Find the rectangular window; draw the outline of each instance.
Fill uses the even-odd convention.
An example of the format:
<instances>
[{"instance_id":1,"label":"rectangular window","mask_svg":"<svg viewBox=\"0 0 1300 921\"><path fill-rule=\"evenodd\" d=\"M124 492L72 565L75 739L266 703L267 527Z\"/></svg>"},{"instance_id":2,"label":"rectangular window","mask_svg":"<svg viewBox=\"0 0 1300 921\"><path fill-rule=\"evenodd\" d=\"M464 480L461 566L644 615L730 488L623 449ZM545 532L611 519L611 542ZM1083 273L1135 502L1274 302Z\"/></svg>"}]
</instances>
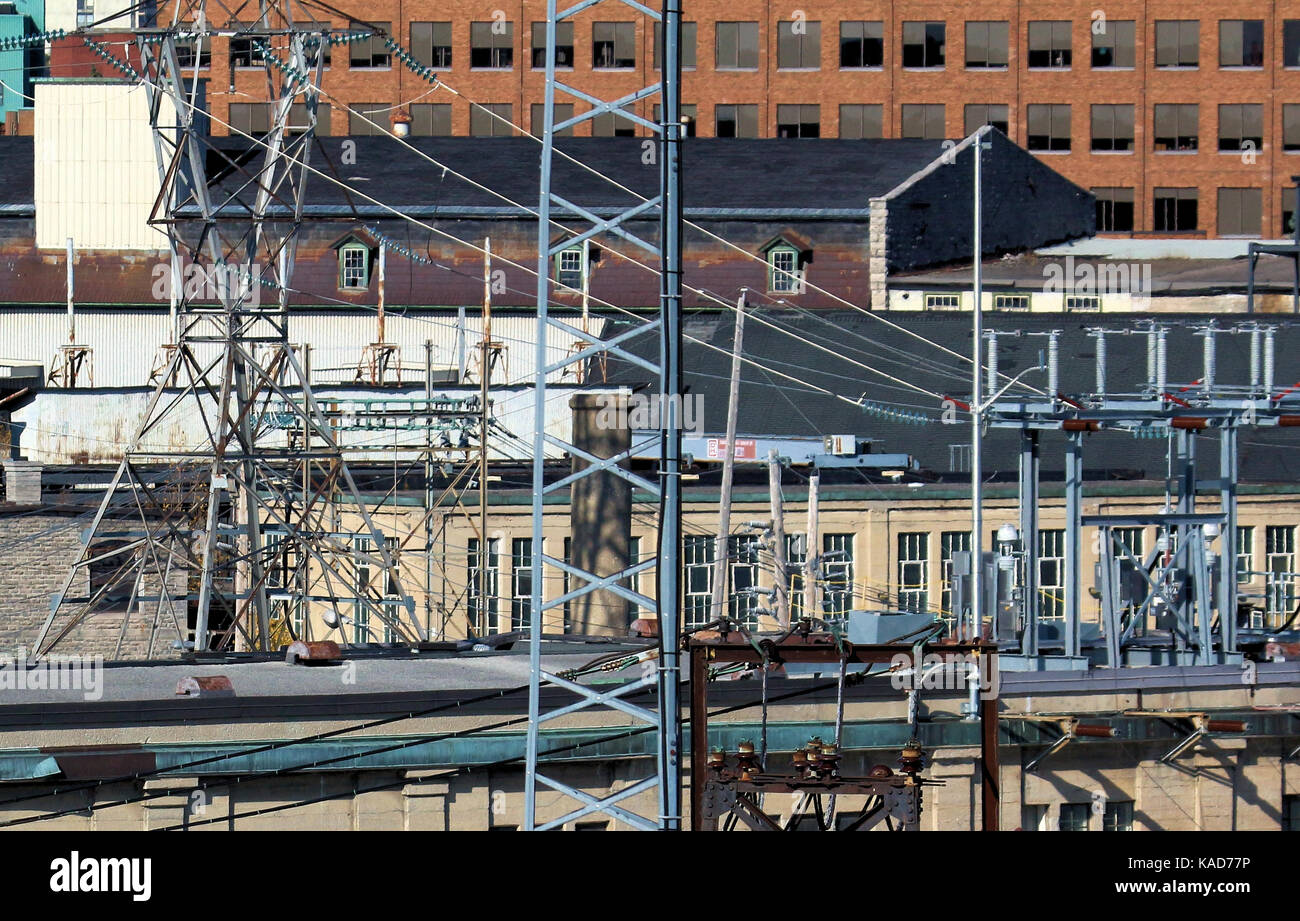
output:
<instances>
[{"instance_id":1,"label":"rectangular window","mask_svg":"<svg viewBox=\"0 0 1300 921\"><path fill-rule=\"evenodd\" d=\"M967 137L985 125L991 125L1005 134L1009 134L1009 121L1008 106L1004 104L969 104L965 106L964 115L965 129L964 133Z\"/></svg>"},{"instance_id":2,"label":"rectangular window","mask_svg":"<svg viewBox=\"0 0 1300 921\"><path fill-rule=\"evenodd\" d=\"M1131 151L1134 146L1134 105L1092 105L1091 110L1091 150L1096 151Z\"/></svg>"},{"instance_id":3,"label":"rectangular window","mask_svg":"<svg viewBox=\"0 0 1300 921\"><path fill-rule=\"evenodd\" d=\"M452 135L452 112L450 103L414 103L409 106L412 119L411 132L413 136L447 137Z\"/></svg>"},{"instance_id":4,"label":"rectangular window","mask_svg":"<svg viewBox=\"0 0 1300 921\"><path fill-rule=\"evenodd\" d=\"M793 22L778 22L777 69L801 69L810 70L821 69L821 22L800 20Z\"/></svg>"},{"instance_id":5,"label":"rectangular window","mask_svg":"<svg viewBox=\"0 0 1300 921\"><path fill-rule=\"evenodd\" d=\"M574 26L572 22L558 22L556 29L555 68L560 69L572 69L574 65ZM535 69L544 69L546 65L546 22L532 22L531 27L531 66Z\"/></svg>"},{"instance_id":6,"label":"rectangular window","mask_svg":"<svg viewBox=\"0 0 1300 921\"><path fill-rule=\"evenodd\" d=\"M556 279L559 284L575 290L582 290L585 274L585 262L583 248L579 246L566 249L557 254L557 272Z\"/></svg>"},{"instance_id":7,"label":"rectangular window","mask_svg":"<svg viewBox=\"0 0 1300 921\"><path fill-rule=\"evenodd\" d=\"M79 29L90 27L95 21L94 12L94 4L93 0L77 0L76 5L76 28Z\"/></svg>"},{"instance_id":8,"label":"rectangular window","mask_svg":"<svg viewBox=\"0 0 1300 921\"><path fill-rule=\"evenodd\" d=\"M1058 830L1063 831L1089 831L1089 819L1092 807L1090 803L1062 803L1059 808Z\"/></svg>"},{"instance_id":9,"label":"rectangular window","mask_svg":"<svg viewBox=\"0 0 1300 921\"><path fill-rule=\"evenodd\" d=\"M1300 67L1300 20L1288 19L1283 21L1283 67L1294 68Z\"/></svg>"},{"instance_id":10,"label":"rectangular window","mask_svg":"<svg viewBox=\"0 0 1300 921\"><path fill-rule=\"evenodd\" d=\"M1295 528L1291 526L1271 526L1266 526L1266 608L1267 622L1264 626L1270 629L1279 627L1295 608L1297 593L1293 574L1295 570Z\"/></svg>"},{"instance_id":11,"label":"rectangular window","mask_svg":"<svg viewBox=\"0 0 1300 921\"><path fill-rule=\"evenodd\" d=\"M1064 594L1065 578L1064 529L1044 529L1039 531L1038 580L1039 604L1040 618L1060 619L1064 617Z\"/></svg>"},{"instance_id":12,"label":"rectangular window","mask_svg":"<svg viewBox=\"0 0 1300 921\"><path fill-rule=\"evenodd\" d=\"M451 69L453 60L452 53L452 22L413 22L410 25L411 54L418 60L433 69Z\"/></svg>"},{"instance_id":13,"label":"rectangular window","mask_svg":"<svg viewBox=\"0 0 1300 921\"><path fill-rule=\"evenodd\" d=\"M759 539L757 535L732 535L728 540L729 612L734 621L750 629L756 629L758 625L758 596L753 590L758 587Z\"/></svg>"},{"instance_id":14,"label":"rectangular window","mask_svg":"<svg viewBox=\"0 0 1300 921\"><path fill-rule=\"evenodd\" d=\"M1096 228L1098 232L1128 232L1134 230L1135 200L1134 188L1128 187L1093 187L1092 192L1096 201Z\"/></svg>"},{"instance_id":15,"label":"rectangular window","mask_svg":"<svg viewBox=\"0 0 1300 921\"><path fill-rule=\"evenodd\" d=\"M1129 20L1107 21L1101 32L1095 31L1096 23L1093 24L1091 66L1095 69L1120 68L1133 68L1135 64L1135 21Z\"/></svg>"},{"instance_id":16,"label":"rectangular window","mask_svg":"<svg viewBox=\"0 0 1300 921\"><path fill-rule=\"evenodd\" d=\"M798 252L788 247L778 247L768 252L769 274L769 291L776 293L800 293L802 289Z\"/></svg>"},{"instance_id":17,"label":"rectangular window","mask_svg":"<svg viewBox=\"0 0 1300 921\"><path fill-rule=\"evenodd\" d=\"M1047 819L1047 806L1038 804L1023 804L1021 808L1022 818L1020 831L1044 831Z\"/></svg>"},{"instance_id":18,"label":"rectangular window","mask_svg":"<svg viewBox=\"0 0 1300 921\"><path fill-rule=\"evenodd\" d=\"M903 67L908 68L943 68L945 64L946 24L942 22L928 21L903 22Z\"/></svg>"},{"instance_id":19,"label":"rectangular window","mask_svg":"<svg viewBox=\"0 0 1300 921\"><path fill-rule=\"evenodd\" d=\"M683 540L683 572L685 627L701 627L713 619L710 615L715 549L715 538L705 535L686 535Z\"/></svg>"},{"instance_id":20,"label":"rectangular window","mask_svg":"<svg viewBox=\"0 0 1300 921\"><path fill-rule=\"evenodd\" d=\"M1283 150L1290 152L1300 151L1300 104L1284 104L1282 108L1283 112Z\"/></svg>"},{"instance_id":21,"label":"rectangular window","mask_svg":"<svg viewBox=\"0 0 1300 921\"><path fill-rule=\"evenodd\" d=\"M758 38L759 34L757 22L716 22L715 27L715 68L719 70L756 69L758 65Z\"/></svg>"},{"instance_id":22,"label":"rectangular window","mask_svg":"<svg viewBox=\"0 0 1300 921\"><path fill-rule=\"evenodd\" d=\"M805 583L803 569L806 562L806 536L801 534L786 534L785 539L785 556L789 574L787 588L791 622L796 622L804 616L804 589Z\"/></svg>"},{"instance_id":23,"label":"rectangular window","mask_svg":"<svg viewBox=\"0 0 1300 921\"><path fill-rule=\"evenodd\" d=\"M816 138L820 136L820 106L815 104L804 104L800 105L777 105L777 136L783 138Z\"/></svg>"},{"instance_id":24,"label":"rectangular window","mask_svg":"<svg viewBox=\"0 0 1300 921\"><path fill-rule=\"evenodd\" d=\"M243 132L258 138L265 136L271 131L272 108L270 103L230 103L228 116L233 132Z\"/></svg>"},{"instance_id":25,"label":"rectangular window","mask_svg":"<svg viewBox=\"0 0 1300 921\"><path fill-rule=\"evenodd\" d=\"M1198 149L1199 139L1199 104L1156 104L1154 108L1154 150L1159 151L1194 151Z\"/></svg>"},{"instance_id":26,"label":"rectangular window","mask_svg":"<svg viewBox=\"0 0 1300 921\"><path fill-rule=\"evenodd\" d=\"M696 22L683 22L679 53L681 58L681 66L683 70L695 70L697 66L697 39L698 31ZM662 24L656 21L654 28L653 69L658 70L662 69Z\"/></svg>"},{"instance_id":27,"label":"rectangular window","mask_svg":"<svg viewBox=\"0 0 1300 921\"><path fill-rule=\"evenodd\" d=\"M263 54L254 43L255 39L251 36L242 36L237 34L229 39L229 52L231 66L238 68L261 67L265 58ZM240 24L236 29L245 30L254 28L251 24Z\"/></svg>"},{"instance_id":28,"label":"rectangular window","mask_svg":"<svg viewBox=\"0 0 1300 921\"><path fill-rule=\"evenodd\" d=\"M1064 306L1067 311L1100 311L1101 307L1101 302L1100 297L1088 295L1067 295L1064 300Z\"/></svg>"},{"instance_id":29,"label":"rectangular window","mask_svg":"<svg viewBox=\"0 0 1300 921\"><path fill-rule=\"evenodd\" d=\"M970 531L949 531L941 533L941 585L940 616L948 625L948 632L951 632L956 619L956 613L953 607L952 594L952 571L954 554L961 552L970 552Z\"/></svg>"},{"instance_id":30,"label":"rectangular window","mask_svg":"<svg viewBox=\"0 0 1300 921\"><path fill-rule=\"evenodd\" d=\"M307 108L305 103L292 103L286 129L291 136L305 133L308 122ZM322 100L317 105L315 132L317 136L325 137L331 135L331 106Z\"/></svg>"},{"instance_id":31,"label":"rectangular window","mask_svg":"<svg viewBox=\"0 0 1300 921\"><path fill-rule=\"evenodd\" d=\"M945 106L941 104L902 104L901 109L901 137L934 140L941 140L945 138Z\"/></svg>"},{"instance_id":32,"label":"rectangular window","mask_svg":"<svg viewBox=\"0 0 1300 921\"><path fill-rule=\"evenodd\" d=\"M1218 106L1219 118L1219 128L1218 149L1222 152L1239 153L1243 151L1259 152L1262 148L1263 122L1263 106L1259 104L1222 104Z\"/></svg>"},{"instance_id":33,"label":"rectangular window","mask_svg":"<svg viewBox=\"0 0 1300 921\"><path fill-rule=\"evenodd\" d=\"M852 610L854 597L854 535L846 533L823 534L823 550L820 570L823 583L822 602L824 614L843 615Z\"/></svg>"},{"instance_id":34,"label":"rectangular window","mask_svg":"<svg viewBox=\"0 0 1300 921\"><path fill-rule=\"evenodd\" d=\"M211 67L211 39L205 38L177 39L176 44L177 63L180 67L187 68L193 67L197 61L199 67ZM203 48L200 53L200 42Z\"/></svg>"},{"instance_id":35,"label":"rectangular window","mask_svg":"<svg viewBox=\"0 0 1300 921\"><path fill-rule=\"evenodd\" d=\"M1118 545L1126 550L1136 560L1143 562L1145 554L1144 545L1145 530L1141 527L1118 527L1112 529L1112 538Z\"/></svg>"},{"instance_id":36,"label":"rectangular window","mask_svg":"<svg viewBox=\"0 0 1300 921\"><path fill-rule=\"evenodd\" d=\"M883 137L883 107L879 104L841 104L839 108L839 137L845 139L874 139Z\"/></svg>"},{"instance_id":37,"label":"rectangular window","mask_svg":"<svg viewBox=\"0 0 1300 921\"><path fill-rule=\"evenodd\" d=\"M883 66L884 24L880 21L842 21L840 25L840 69L853 69L878 68Z\"/></svg>"},{"instance_id":38,"label":"rectangular window","mask_svg":"<svg viewBox=\"0 0 1300 921\"><path fill-rule=\"evenodd\" d=\"M467 612L472 629L480 636L496 632L497 599L499 595L499 568L500 538L491 538L487 541L485 553L479 538L473 537L468 540L467 594ZM481 572L486 575L486 593L479 576Z\"/></svg>"},{"instance_id":39,"label":"rectangular window","mask_svg":"<svg viewBox=\"0 0 1300 921\"><path fill-rule=\"evenodd\" d=\"M1155 67L1160 68L1198 67L1199 62L1199 20L1169 20L1156 22L1156 36Z\"/></svg>"},{"instance_id":40,"label":"rectangular window","mask_svg":"<svg viewBox=\"0 0 1300 921\"><path fill-rule=\"evenodd\" d=\"M349 63L350 68L358 69L388 68L391 64L390 50L384 42L391 30L391 22L378 22L373 25L377 28L366 38L350 44Z\"/></svg>"},{"instance_id":41,"label":"rectangular window","mask_svg":"<svg viewBox=\"0 0 1300 921\"><path fill-rule=\"evenodd\" d=\"M1254 526L1238 526L1236 533L1235 562L1236 579L1237 583L1248 583L1252 581L1255 568L1253 557L1255 530Z\"/></svg>"},{"instance_id":42,"label":"rectangular window","mask_svg":"<svg viewBox=\"0 0 1300 921\"><path fill-rule=\"evenodd\" d=\"M472 105L470 116L470 135L476 137L509 137L515 133L511 125L513 121L513 105L508 103Z\"/></svg>"},{"instance_id":43,"label":"rectangular window","mask_svg":"<svg viewBox=\"0 0 1300 921\"><path fill-rule=\"evenodd\" d=\"M1027 107L1027 149L1034 151L1069 151L1071 147L1071 106L1067 104L1032 104Z\"/></svg>"},{"instance_id":44,"label":"rectangular window","mask_svg":"<svg viewBox=\"0 0 1300 921\"><path fill-rule=\"evenodd\" d=\"M388 120L390 113L390 105L386 103L351 103L348 115L349 120L348 127L349 134L353 136L379 136L388 134Z\"/></svg>"},{"instance_id":45,"label":"rectangular window","mask_svg":"<svg viewBox=\"0 0 1300 921\"><path fill-rule=\"evenodd\" d=\"M1154 203L1153 228L1157 232L1190 231L1197 229L1197 209L1199 193L1196 188L1155 188L1153 199Z\"/></svg>"},{"instance_id":46,"label":"rectangular window","mask_svg":"<svg viewBox=\"0 0 1300 921\"><path fill-rule=\"evenodd\" d=\"M1292 186L1283 187L1280 191L1281 213L1281 233L1285 236L1293 236L1295 229L1296 201L1297 197L1296 187Z\"/></svg>"},{"instance_id":47,"label":"rectangular window","mask_svg":"<svg viewBox=\"0 0 1300 921\"><path fill-rule=\"evenodd\" d=\"M898 604L901 610L922 613L928 611L929 569L929 534L925 532L903 532L898 534L897 545L898 550L897 591Z\"/></svg>"},{"instance_id":48,"label":"rectangular window","mask_svg":"<svg viewBox=\"0 0 1300 921\"><path fill-rule=\"evenodd\" d=\"M927 294L925 297L925 309L930 310L951 310L960 308L960 295L956 294Z\"/></svg>"},{"instance_id":49,"label":"rectangular window","mask_svg":"<svg viewBox=\"0 0 1300 921\"><path fill-rule=\"evenodd\" d=\"M545 130L545 103L532 103L530 109L530 124L531 132L534 136L541 137ZM574 117L574 105L570 103L554 103L554 123L558 125ZM570 125L556 132L556 137L568 137L574 135L574 127Z\"/></svg>"},{"instance_id":50,"label":"rectangular window","mask_svg":"<svg viewBox=\"0 0 1300 921\"><path fill-rule=\"evenodd\" d=\"M681 119L685 126L685 137L696 137L698 107L694 104L682 104L680 107ZM653 107L653 120L657 123L661 123L662 106L656 103Z\"/></svg>"},{"instance_id":51,"label":"rectangular window","mask_svg":"<svg viewBox=\"0 0 1300 921\"><path fill-rule=\"evenodd\" d=\"M1030 307L1030 296L1022 294L994 294L994 309L1015 310L1028 310Z\"/></svg>"},{"instance_id":52,"label":"rectangular window","mask_svg":"<svg viewBox=\"0 0 1300 921\"><path fill-rule=\"evenodd\" d=\"M754 104L741 104L739 105L715 105L715 136L721 138L758 138L758 106Z\"/></svg>"},{"instance_id":53,"label":"rectangular window","mask_svg":"<svg viewBox=\"0 0 1300 921\"><path fill-rule=\"evenodd\" d=\"M507 70L512 69L514 45L513 32L513 22L471 22L471 44L470 65L472 69L496 69Z\"/></svg>"},{"instance_id":54,"label":"rectangular window","mask_svg":"<svg viewBox=\"0 0 1300 921\"><path fill-rule=\"evenodd\" d=\"M511 630L520 630L529 627L531 623L531 613L533 576L532 565L532 546L533 542L531 538L516 538L512 540L511 579Z\"/></svg>"},{"instance_id":55,"label":"rectangular window","mask_svg":"<svg viewBox=\"0 0 1300 921\"><path fill-rule=\"evenodd\" d=\"M366 289L368 285L368 268L369 256L366 247L354 244L343 246L340 252L339 260L340 270L340 278L339 287L346 289Z\"/></svg>"},{"instance_id":56,"label":"rectangular window","mask_svg":"<svg viewBox=\"0 0 1300 921\"><path fill-rule=\"evenodd\" d=\"M1133 831L1133 808L1135 804L1131 801L1106 801L1103 818L1103 831Z\"/></svg>"},{"instance_id":57,"label":"rectangular window","mask_svg":"<svg viewBox=\"0 0 1300 921\"><path fill-rule=\"evenodd\" d=\"M590 120L592 137L635 137L637 124L613 112L605 112L595 116ZM624 106L622 111L631 111L628 107Z\"/></svg>"},{"instance_id":58,"label":"rectangular window","mask_svg":"<svg viewBox=\"0 0 1300 921\"><path fill-rule=\"evenodd\" d=\"M1028 25L1028 67L1044 69L1067 69L1071 67L1072 59L1071 36L1071 21L1031 21Z\"/></svg>"},{"instance_id":59,"label":"rectangular window","mask_svg":"<svg viewBox=\"0 0 1300 921\"><path fill-rule=\"evenodd\" d=\"M1009 59L1009 23L1005 21L967 21L966 26L965 66L970 69L1007 68Z\"/></svg>"},{"instance_id":60,"label":"rectangular window","mask_svg":"<svg viewBox=\"0 0 1300 921\"><path fill-rule=\"evenodd\" d=\"M593 69L629 69L635 67L636 36L634 22L595 22L593 26L593 38L592 65Z\"/></svg>"},{"instance_id":61,"label":"rectangular window","mask_svg":"<svg viewBox=\"0 0 1300 921\"><path fill-rule=\"evenodd\" d=\"M1218 203L1216 219L1218 236L1260 236L1262 223L1262 190L1257 188L1219 188L1218 193Z\"/></svg>"},{"instance_id":62,"label":"rectangular window","mask_svg":"<svg viewBox=\"0 0 1300 921\"><path fill-rule=\"evenodd\" d=\"M1220 20L1219 25L1219 62L1221 67L1240 67L1259 68L1263 66L1264 25L1262 20Z\"/></svg>"},{"instance_id":63,"label":"rectangular window","mask_svg":"<svg viewBox=\"0 0 1300 921\"><path fill-rule=\"evenodd\" d=\"M566 634L572 631L572 600L568 600L562 603L563 630ZM566 536L563 540L563 562L572 566L572 538ZM561 595L567 595L573 590L573 581L571 575L566 571L562 571ZM639 539L631 538L634 543Z\"/></svg>"},{"instance_id":64,"label":"rectangular window","mask_svg":"<svg viewBox=\"0 0 1300 921\"><path fill-rule=\"evenodd\" d=\"M1294 794L1287 794L1283 796L1282 813L1282 831L1300 831L1300 795Z\"/></svg>"}]
</instances>

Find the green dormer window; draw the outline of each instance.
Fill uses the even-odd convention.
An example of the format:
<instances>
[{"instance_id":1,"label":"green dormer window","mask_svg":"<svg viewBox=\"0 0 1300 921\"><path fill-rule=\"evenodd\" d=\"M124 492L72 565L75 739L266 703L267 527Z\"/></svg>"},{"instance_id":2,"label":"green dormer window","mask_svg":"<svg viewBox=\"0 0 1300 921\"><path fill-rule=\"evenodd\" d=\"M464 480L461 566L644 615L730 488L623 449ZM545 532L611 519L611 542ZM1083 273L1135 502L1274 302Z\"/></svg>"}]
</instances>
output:
<instances>
[{"instance_id":1,"label":"green dormer window","mask_svg":"<svg viewBox=\"0 0 1300 921\"><path fill-rule=\"evenodd\" d=\"M339 277L339 288L347 290L364 290L369 288L370 266L370 250L363 244L352 242L340 247L338 251Z\"/></svg>"}]
</instances>

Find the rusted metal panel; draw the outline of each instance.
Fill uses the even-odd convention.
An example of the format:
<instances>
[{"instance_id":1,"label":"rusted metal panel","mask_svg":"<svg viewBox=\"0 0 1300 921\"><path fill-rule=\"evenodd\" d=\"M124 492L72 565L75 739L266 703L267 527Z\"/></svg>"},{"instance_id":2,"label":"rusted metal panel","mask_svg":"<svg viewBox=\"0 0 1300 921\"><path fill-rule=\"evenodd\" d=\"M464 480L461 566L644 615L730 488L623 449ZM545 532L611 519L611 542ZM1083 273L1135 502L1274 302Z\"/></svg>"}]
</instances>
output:
<instances>
[{"instance_id":1,"label":"rusted metal panel","mask_svg":"<svg viewBox=\"0 0 1300 921\"><path fill-rule=\"evenodd\" d=\"M228 676L222 675L212 676L188 676L178 681L175 694L193 697L234 697L235 693L232 683Z\"/></svg>"}]
</instances>

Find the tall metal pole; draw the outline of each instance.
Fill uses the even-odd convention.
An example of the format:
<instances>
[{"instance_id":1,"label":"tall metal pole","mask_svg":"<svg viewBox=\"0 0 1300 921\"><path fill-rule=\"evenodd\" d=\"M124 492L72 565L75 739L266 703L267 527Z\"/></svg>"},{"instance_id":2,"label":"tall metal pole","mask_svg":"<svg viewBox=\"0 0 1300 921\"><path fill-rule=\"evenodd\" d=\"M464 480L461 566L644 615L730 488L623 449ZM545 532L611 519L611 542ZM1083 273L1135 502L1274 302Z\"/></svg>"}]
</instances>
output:
<instances>
[{"instance_id":1,"label":"tall metal pole","mask_svg":"<svg viewBox=\"0 0 1300 921\"><path fill-rule=\"evenodd\" d=\"M731 498L735 461L735 443L741 371L741 353L743 345L744 315L747 292L743 290L737 301L734 331L730 382L720 500L718 533L716 544L711 604L713 618L720 617L725 613L729 549Z\"/></svg>"},{"instance_id":2,"label":"tall metal pole","mask_svg":"<svg viewBox=\"0 0 1300 921\"><path fill-rule=\"evenodd\" d=\"M490 553L488 526L488 500L487 487L488 465L487 445L488 437L488 406L490 382L491 300L491 238L484 240L484 285L480 363L479 486L479 527L480 533L478 566L479 582L479 617L482 633L494 632L493 625L489 623L488 610L495 610L495 604L488 606L488 561Z\"/></svg>"},{"instance_id":3,"label":"tall metal pole","mask_svg":"<svg viewBox=\"0 0 1300 921\"><path fill-rule=\"evenodd\" d=\"M979 638L982 625L983 559L982 554L982 462L981 349L983 340L982 319L982 129L974 135L974 216L973 239L973 328L972 351L973 356L971 413L972 421L971 481L972 509L970 630L967 639L973 642Z\"/></svg>"}]
</instances>

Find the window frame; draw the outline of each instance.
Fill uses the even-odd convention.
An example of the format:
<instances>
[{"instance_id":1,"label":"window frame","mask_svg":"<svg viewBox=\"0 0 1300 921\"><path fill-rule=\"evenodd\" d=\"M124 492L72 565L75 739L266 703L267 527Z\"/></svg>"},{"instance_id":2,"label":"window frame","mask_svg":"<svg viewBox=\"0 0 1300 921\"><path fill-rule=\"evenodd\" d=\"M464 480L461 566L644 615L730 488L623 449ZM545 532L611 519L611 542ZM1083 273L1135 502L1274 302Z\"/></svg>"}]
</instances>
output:
<instances>
[{"instance_id":1,"label":"window frame","mask_svg":"<svg viewBox=\"0 0 1300 921\"><path fill-rule=\"evenodd\" d=\"M358 292L368 290L370 285L371 261L371 254L370 247L356 240L351 240L342 244L338 250L338 286L339 290ZM361 256L360 275L361 285L347 285L351 270L358 267L348 265L348 256L357 254Z\"/></svg>"},{"instance_id":2,"label":"window frame","mask_svg":"<svg viewBox=\"0 0 1300 921\"><path fill-rule=\"evenodd\" d=\"M906 20L902 22L901 62L904 70L941 70L946 68L947 47L946 34L946 22L941 20ZM909 26L920 26L922 33L918 42L914 28L910 31L914 34L909 42ZM917 57L916 48L920 49L920 63L916 63ZM941 36L936 42L935 38L936 32Z\"/></svg>"}]
</instances>

